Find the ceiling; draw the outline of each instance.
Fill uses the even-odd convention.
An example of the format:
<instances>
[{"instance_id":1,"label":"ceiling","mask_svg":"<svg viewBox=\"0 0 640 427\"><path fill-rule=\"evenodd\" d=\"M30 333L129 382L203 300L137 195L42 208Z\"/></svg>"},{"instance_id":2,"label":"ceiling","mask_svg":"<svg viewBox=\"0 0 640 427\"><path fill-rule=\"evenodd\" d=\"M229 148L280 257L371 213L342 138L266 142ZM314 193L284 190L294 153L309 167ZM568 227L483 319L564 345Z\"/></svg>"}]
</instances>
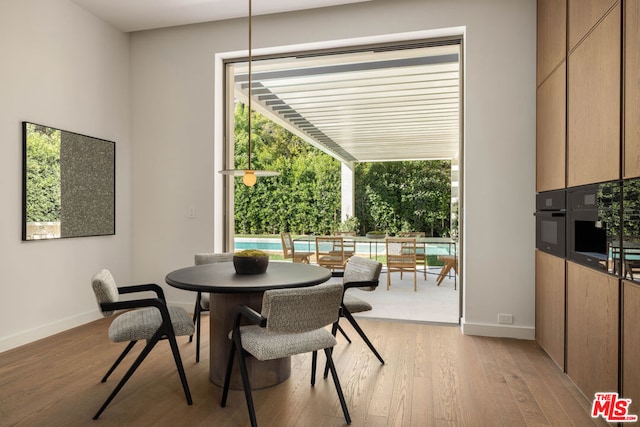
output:
<instances>
[{"instance_id":1,"label":"ceiling","mask_svg":"<svg viewBox=\"0 0 640 427\"><path fill-rule=\"evenodd\" d=\"M95 15L99 17L121 31L128 32L191 24L243 17L248 16L248 1L238 0L70 0ZM256 16L275 13L279 13L362 2L371 0L252 0L252 15Z\"/></svg>"},{"instance_id":2,"label":"ceiling","mask_svg":"<svg viewBox=\"0 0 640 427\"><path fill-rule=\"evenodd\" d=\"M458 157L460 132L460 44L456 43L417 43L412 46L358 49L345 53L316 56L317 54L266 60L255 60L252 64L252 107L324 151L346 163L373 161L452 159ZM248 16L248 2L239 0L70 0L124 32L136 31L243 17ZM356 3L372 0L252 0L252 15L260 15ZM248 92L247 62L234 65L236 77L235 97L246 103Z\"/></svg>"}]
</instances>

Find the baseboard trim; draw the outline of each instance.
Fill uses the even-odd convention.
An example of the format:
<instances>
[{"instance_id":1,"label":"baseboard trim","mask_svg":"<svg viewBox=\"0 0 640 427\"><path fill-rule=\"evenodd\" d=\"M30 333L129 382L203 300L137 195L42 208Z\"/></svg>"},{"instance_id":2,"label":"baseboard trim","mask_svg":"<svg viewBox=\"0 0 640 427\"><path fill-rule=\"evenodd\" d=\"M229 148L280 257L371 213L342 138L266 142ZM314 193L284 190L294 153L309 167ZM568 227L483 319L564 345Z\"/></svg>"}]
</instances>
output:
<instances>
[{"instance_id":1,"label":"baseboard trim","mask_svg":"<svg viewBox=\"0 0 640 427\"><path fill-rule=\"evenodd\" d=\"M466 335L470 335L505 338L511 338L529 340L535 340L535 328L531 327L527 327L510 325L485 324L475 323L467 323L463 318L461 324L462 332Z\"/></svg>"},{"instance_id":2,"label":"baseboard trim","mask_svg":"<svg viewBox=\"0 0 640 427\"><path fill-rule=\"evenodd\" d=\"M6 337L0 337L0 353L6 351L13 349L56 334L85 324L103 318L97 309L73 316L22 332ZM193 312L194 302L187 303L183 302L173 303L169 302L170 305L176 305L185 308L189 313Z\"/></svg>"},{"instance_id":3,"label":"baseboard trim","mask_svg":"<svg viewBox=\"0 0 640 427\"><path fill-rule=\"evenodd\" d=\"M102 317L96 309L92 311L73 316L22 332L6 337L0 338L0 353L50 336L87 323L97 320Z\"/></svg>"}]
</instances>

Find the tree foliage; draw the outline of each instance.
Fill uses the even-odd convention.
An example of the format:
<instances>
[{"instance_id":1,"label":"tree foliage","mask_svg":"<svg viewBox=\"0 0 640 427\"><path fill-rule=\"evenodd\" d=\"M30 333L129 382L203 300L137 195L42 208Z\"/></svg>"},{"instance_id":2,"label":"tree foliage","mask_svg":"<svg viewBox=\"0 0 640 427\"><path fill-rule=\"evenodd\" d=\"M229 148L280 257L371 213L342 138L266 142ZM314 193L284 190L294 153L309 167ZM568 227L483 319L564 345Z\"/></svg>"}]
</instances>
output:
<instances>
[{"instance_id":1,"label":"tree foliage","mask_svg":"<svg viewBox=\"0 0 640 427\"><path fill-rule=\"evenodd\" d=\"M26 148L26 185L27 189L26 206L27 222L54 222L60 220L61 193L60 178L60 148L61 138L60 131L35 125L30 123L27 131L28 137Z\"/></svg>"},{"instance_id":2,"label":"tree foliage","mask_svg":"<svg viewBox=\"0 0 640 427\"><path fill-rule=\"evenodd\" d=\"M330 234L335 228L336 220L340 218L341 194L340 171L340 163L328 155L312 147L301 139L257 113L252 112L252 168L274 170L280 172L280 176L259 178L255 186L245 187L240 179L235 181L235 232L242 234L277 234L283 231L298 233ZM248 141L246 106L238 102L235 113L235 167L239 169L246 168L248 161L247 139Z\"/></svg>"},{"instance_id":3,"label":"tree foliage","mask_svg":"<svg viewBox=\"0 0 640 427\"><path fill-rule=\"evenodd\" d=\"M424 231L427 236L448 236L450 232L451 202L451 161L402 161L400 162L362 163L356 165L355 182L355 214L360 220L363 231L379 230L395 234L402 231Z\"/></svg>"},{"instance_id":4,"label":"tree foliage","mask_svg":"<svg viewBox=\"0 0 640 427\"><path fill-rule=\"evenodd\" d=\"M246 188L238 178L235 182L235 234L277 234L284 231L302 234L329 234L339 228L341 215L341 165L339 161L311 146L300 138L253 111L251 151L252 169L280 171L280 176L259 178L255 186ZM361 234L369 230L382 230L394 233L401 231L424 231L431 236L449 235L450 211L450 161L423 162L406 162L364 163L356 165L355 216L359 218ZM248 138L246 105L237 102L235 112L235 169L245 169L248 162L247 142Z\"/></svg>"}]
</instances>

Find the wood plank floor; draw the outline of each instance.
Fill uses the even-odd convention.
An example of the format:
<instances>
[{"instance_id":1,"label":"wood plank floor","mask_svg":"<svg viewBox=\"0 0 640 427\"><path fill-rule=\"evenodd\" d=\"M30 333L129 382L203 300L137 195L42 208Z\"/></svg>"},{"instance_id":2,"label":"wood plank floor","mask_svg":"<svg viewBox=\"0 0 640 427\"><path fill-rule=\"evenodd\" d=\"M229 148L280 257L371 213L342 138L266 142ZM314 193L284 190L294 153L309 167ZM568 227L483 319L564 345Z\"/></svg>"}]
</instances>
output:
<instances>
[{"instance_id":1,"label":"wood plank floor","mask_svg":"<svg viewBox=\"0 0 640 427\"><path fill-rule=\"evenodd\" d=\"M608 425L601 419L592 419L589 414L590 403L539 347L531 341L464 336L457 326L453 327L383 321L361 320L361 324L388 363L382 366L345 321L343 326L353 339L352 345L339 336L335 358L354 426L573 426ZM195 343L188 343L186 337L178 337L179 344L194 402L187 406L167 342L160 342L97 422L90 419L128 366L127 359L106 384L99 380L123 348L122 344L112 344L105 335L111 319L103 319L10 351L0 353L0 426L244 426L249 424L243 393L232 390L226 409L219 406L221 389L208 381L208 321L205 317L201 363L195 364ZM292 359L292 377L278 386L254 392L258 423L263 426L339 426L345 424L332 381L319 378L314 388L310 386L310 356L297 356Z\"/></svg>"}]
</instances>

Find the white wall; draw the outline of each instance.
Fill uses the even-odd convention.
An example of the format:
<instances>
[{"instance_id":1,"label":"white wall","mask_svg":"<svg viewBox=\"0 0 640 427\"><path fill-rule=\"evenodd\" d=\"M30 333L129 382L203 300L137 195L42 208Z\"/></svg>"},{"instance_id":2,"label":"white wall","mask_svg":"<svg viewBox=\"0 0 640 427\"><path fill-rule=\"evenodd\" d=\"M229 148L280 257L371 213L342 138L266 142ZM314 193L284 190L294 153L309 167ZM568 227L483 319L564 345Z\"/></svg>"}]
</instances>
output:
<instances>
[{"instance_id":1,"label":"white wall","mask_svg":"<svg viewBox=\"0 0 640 427\"><path fill-rule=\"evenodd\" d=\"M67 0L1 0L0 7L0 143L3 149L0 158L0 252L2 279L0 286L0 351L81 324L98 316L88 279L98 268L109 267L120 282L153 281L163 284L166 272L192 263L193 252L212 250L223 238L214 234L214 224L220 222L221 205L215 203L214 182L219 158L214 158L215 119L214 99L222 96L214 88L215 54L246 49L246 19L135 33L129 36L116 31ZM346 6L254 18L254 43L255 49L448 28L465 28L465 140L464 163L465 205L464 219L464 329L466 333L532 338L534 321L533 210L535 150L535 0L379 0ZM21 213L22 147L20 121L35 122L110 140L116 141L117 171L116 235L40 242L21 242ZM168 288L168 299L192 306L193 294ZM496 313L514 314L514 327L498 327ZM189 219L186 212L193 206L197 217Z\"/></svg>"},{"instance_id":2,"label":"white wall","mask_svg":"<svg viewBox=\"0 0 640 427\"><path fill-rule=\"evenodd\" d=\"M98 269L106 267L112 270L117 279L128 282L131 275L130 164L129 36L113 29L67 0L1 0L0 8L0 166L0 351L76 326L98 317L97 306L90 285L90 278ZM116 142L116 235L33 242L21 242L22 200L22 121L29 121L105 139Z\"/></svg>"},{"instance_id":3,"label":"white wall","mask_svg":"<svg viewBox=\"0 0 640 427\"><path fill-rule=\"evenodd\" d=\"M463 275L465 290L463 326L465 333L533 338L534 316L534 245L535 119L535 0L379 0L352 5L254 18L254 48L263 48L448 28L465 28L465 68L464 229L465 233ZM216 175L214 139L222 130L214 127L214 118L222 112L214 109L214 99L223 97L214 86L216 53L246 50L246 19L134 33L131 40L132 82L132 208L134 279L163 282L167 271L193 263L193 252L213 250L223 237L214 233L214 223L220 223L222 207L216 200L214 180L220 180ZM167 295L172 301L190 304L194 295L169 288ZM514 314L514 325L505 328L497 324L497 313ZM187 218L188 207L195 207L196 218Z\"/></svg>"}]
</instances>

